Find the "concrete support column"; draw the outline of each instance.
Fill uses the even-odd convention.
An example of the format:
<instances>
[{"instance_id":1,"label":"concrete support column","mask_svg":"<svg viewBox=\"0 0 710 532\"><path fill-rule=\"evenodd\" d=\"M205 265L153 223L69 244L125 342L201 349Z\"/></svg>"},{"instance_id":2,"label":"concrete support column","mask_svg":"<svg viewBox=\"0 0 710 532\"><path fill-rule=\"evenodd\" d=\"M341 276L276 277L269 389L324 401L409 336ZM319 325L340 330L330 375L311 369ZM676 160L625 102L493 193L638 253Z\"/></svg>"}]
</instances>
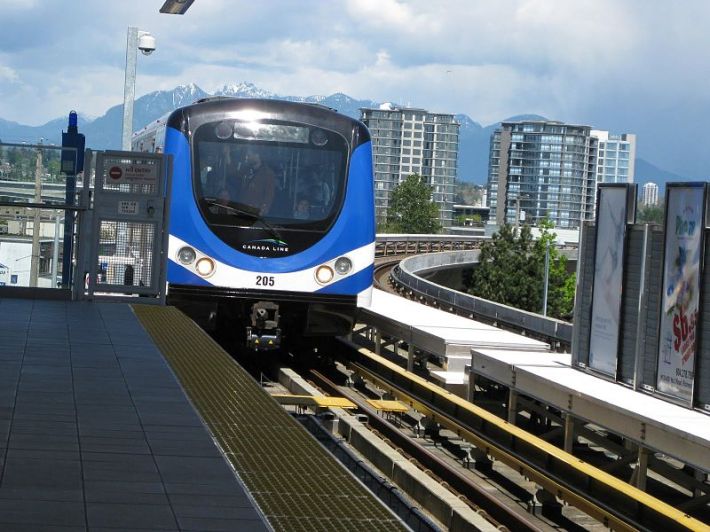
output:
<instances>
[{"instance_id":1,"label":"concrete support column","mask_svg":"<svg viewBox=\"0 0 710 532\"><path fill-rule=\"evenodd\" d=\"M644 491L646 490L648 462L649 450L639 445L638 452L638 456L636 468L634 472L634 483L636 487Z\"/></svg>"},{"instance_id":2,"label":"concrete support column","mask_svg":"<svg viewBox=\"0 0 710 532\"><path fill-rule=\"evenodd\" d=\"M576 441L575 428L575 420L574 416L570 413L564 413L564 450L571 454L573 449L574 442Z\"/></svg>"},{"instance_id":3,"label":"concrete support column","mask_svg":"<svg viewBox=\"0 0 710 532\"><path fill-rule=\"evenodd\" d=\"M509 389L508 404L508 422L515 425L516 421L517 411L517 403L518 395L516 391Z\"/></svg>"},{"instance_id":4,"label":"concrete support column","mask_svg":"<svg viewBox=\"0 0 710 532\"><path fill-rule=\"evenodd\" d=\"M375 353L378 355L382 354L381 353L381 344L382 338L381 333L378 329L374 329L374 333Z\"/></svg>"},{"instance_id":5,"label":"concrete support column","mask_svg":"<svg viewBox=\"0 0 710 532\"><path fill-rule=\"evenodd\" d=\"M699 481L703 483L707 481L708 474L703 471L699 469L695 469L694 474L694 478ZM699 497L706 493L697 487L693 489L694 497Z\"/></svg>"},{"instance_id":6,"label":"concrete support column","mask_svg":"<svg viewBox=\"0 0 710 532\"><path fill-rule=\"evenodd\" d=\"M414 347L411 343L408 345L407 356L407 371L412 372L414 367Z\"/></svg>"}]
</instances>

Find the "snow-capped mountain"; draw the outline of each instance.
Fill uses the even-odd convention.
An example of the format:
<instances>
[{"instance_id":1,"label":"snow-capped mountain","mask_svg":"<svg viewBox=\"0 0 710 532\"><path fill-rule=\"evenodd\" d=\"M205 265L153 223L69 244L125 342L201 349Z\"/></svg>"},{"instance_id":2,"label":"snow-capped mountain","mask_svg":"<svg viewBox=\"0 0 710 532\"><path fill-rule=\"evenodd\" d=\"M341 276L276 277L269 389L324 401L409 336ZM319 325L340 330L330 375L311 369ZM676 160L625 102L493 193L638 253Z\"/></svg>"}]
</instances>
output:
<instances>
[{"instance_id":1,"label":"snow-capped mountain","mask_svg":"<svg viewBox=\"0 0 710 532\"><path fill-rule=\"evenodd\" d=\"M133 127L137 130L173 110L209 96L224 96L242 98L275 98L293 101L321 104L353 118L360 118L360 108L378 108L381 103L370 100L357 100L343 93L336 93L331 95L293 96L277 95L247 82L226 84L211 95L195 84L181 85L174 89L157 91L145 95L135 100ZM481 184L486 183L490 135L500 122L484 127L466 115L460 114L455 116L460 124L458 172L458 180ZM121 143L122 105L116 105L108 110L104 115L93 120L88 119L79 112L79 130L86 135L87 146L96 149L118 149ZM58 118L36 128L0 119L0 139L5 142L24 142L35 143L42 137L46 143L61 144L61 131L67 127L67 118ZM641 175L638 168L646 169L643 178L660 183L682 179L677 175L654 166L641 159L637 159L637 175ZM544 118L534 115L510 117L505 120L540 119Z\"/></svg>"},{"instance_id":2,"label":"snow-capped mountain","mask_svg":"<svg viewBox=\"0 0 710 532\"><path fill-rule=\"evenodd\" d=\"M277 97L274 93L257 87L253 84L248 82L243 82L236 84L226 84L212 95L217 96L222 96L244 98L259 98L272 99Z\"/></svg>"},{"instance_id":3,"label":"snow-capped mountain","mask_svg":"<svg viewBox=\"0 0 710 532\"><path fill-rule=\"evenodd\" d=\"M162 90L149 93L136 99L134 105L133 129L137 130L156 119L178 108L210 96L222 96L242 98L278 98L287 100L322 104L349 116L359 118L359 108L379 105L371 100L356 100L342 93L338 93L328 96L319 95L309 96L280 96L246 81L232 84L226 84L215 92L210 94L194 83L179 86L171 90ZM114 149L119 147L121 142L122 114L122 105L113 106L103 115L93 120L89 120L79 114L79 130L86 135L87 147L98 149ZM67 127L67 118L58 118L40 126L28 126L0 119L0 139L6 142L37 142L41 137L47 142L57 144L61 143L61 131Z\"/></svg>"}]
</instances>

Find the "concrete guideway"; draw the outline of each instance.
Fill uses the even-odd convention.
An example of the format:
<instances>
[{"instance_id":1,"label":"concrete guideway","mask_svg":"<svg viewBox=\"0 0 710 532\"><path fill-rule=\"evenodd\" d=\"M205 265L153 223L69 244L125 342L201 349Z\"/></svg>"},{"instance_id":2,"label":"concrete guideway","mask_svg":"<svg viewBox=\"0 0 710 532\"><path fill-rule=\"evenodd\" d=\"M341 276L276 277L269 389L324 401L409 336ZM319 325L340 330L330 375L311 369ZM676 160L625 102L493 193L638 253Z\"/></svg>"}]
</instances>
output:
<instances>
[{"instance_id":1,"label":"concrete guideway","mask_svg":"<svg viewBox=\"0 0 710 532\"><path fill-rule=\"evenodd\" d=\"M615 465L634 464L631 485L645 490L649 470L690 491L695 496L683 502L683 508L691 509L705 503L707 496L706 472L710 470L710 440L706 415L586 374L571 367L571 355L535 348L532 339L504 331L412 301L376 290L373 299L373 306L364 312L362 320L367 324L359 332L373 342L375 353L390 350L407 358L408 368L413 368L418 356L424 361L427 357L438 359L443 367L442 371L431 370L432 377L448 390L464 398L473 398L474 383L479 376L506 387L507 420L513 424L521 412L536 408L559 424L564 434L564 448L570 450L578 437L589 438L591 433L583 425L589 423L623 437L630 449L607 447L621 457ZM695 475L684 475L653 455L658 454L675 458L695 469ZM431 330L439 328L440 341L432 341ZM561 420L555 421L548 409L561 412ZM529 346L519 345L513 347L516 342L527 342ZM403 344L407 350L403 355L399 346ZM542 402L542 406L534 406L534 401Z\"/></svg>"}]
</instances>

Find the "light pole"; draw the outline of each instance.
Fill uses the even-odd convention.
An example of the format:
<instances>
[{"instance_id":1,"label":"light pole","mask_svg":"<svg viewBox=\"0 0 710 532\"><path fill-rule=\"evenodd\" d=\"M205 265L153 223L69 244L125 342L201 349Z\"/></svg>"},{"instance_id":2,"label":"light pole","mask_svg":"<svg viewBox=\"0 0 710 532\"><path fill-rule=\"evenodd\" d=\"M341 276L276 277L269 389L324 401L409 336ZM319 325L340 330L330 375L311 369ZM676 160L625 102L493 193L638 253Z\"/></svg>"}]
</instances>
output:
<instances>
[{"instance_id":1,"label":"light pole","mask_svg":"<svg viewBox=\"0 0 710 532\"><path fill-rule=\"evenodd\" d=\"M543 316L547 317L548 288L549 284L549 271L550 249L550 243L547 239L546 244L545 260L544 277L544 282L543 305Z\"/></svg>"},{"instance_id":2,"label":"light pole","mask_svg":"<svg viewBox=\"0 0 710 532\"><path fill-rule=\"evenodd\" d=\"M126 60L124 94L123 118L122 141L122 150L126 151L130 151L131 147L131 142L136 71L137 57L137 51L139 48L144 55L149 55L156 49L156 40L149 32L143 31L135 27L129 27L127 33Z\"/></svg>"}]
</instances>

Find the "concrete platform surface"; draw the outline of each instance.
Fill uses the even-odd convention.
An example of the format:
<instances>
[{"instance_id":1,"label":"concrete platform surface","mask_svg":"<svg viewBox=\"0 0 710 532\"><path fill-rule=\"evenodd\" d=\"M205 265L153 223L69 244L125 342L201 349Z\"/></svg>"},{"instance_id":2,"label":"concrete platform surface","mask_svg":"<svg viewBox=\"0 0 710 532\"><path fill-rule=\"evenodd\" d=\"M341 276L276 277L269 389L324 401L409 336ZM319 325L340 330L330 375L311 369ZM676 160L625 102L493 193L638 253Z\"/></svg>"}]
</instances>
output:
<instances>
[{"instance_id":1,"label":"concrete platform surface","mask_svg":"<svg viewBox=\"0 0 710 532\"><path fill-rule=\"evenodd\" d=\"M263 516L202 423L161 354L128 305L120 303L92 303L0 298L0 530L270 530Z\"/></svg>"}]
</instances>

